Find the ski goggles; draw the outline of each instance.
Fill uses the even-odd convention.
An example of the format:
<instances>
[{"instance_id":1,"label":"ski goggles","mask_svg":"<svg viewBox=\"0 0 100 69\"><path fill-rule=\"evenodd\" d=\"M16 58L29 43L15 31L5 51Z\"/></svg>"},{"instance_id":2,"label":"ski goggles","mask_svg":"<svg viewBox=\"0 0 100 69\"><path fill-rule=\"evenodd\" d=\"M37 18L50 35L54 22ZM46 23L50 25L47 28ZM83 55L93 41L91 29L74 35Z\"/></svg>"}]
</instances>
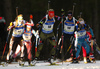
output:
<instances>
[{"instance_id":1,"label":"ski goggles","mask_svg":"<svg viewBox=\"0 0 100 69\"><path fill-rule=\"evenodd\" d=\"M79 20L80 24L85 24L85 22L84 21L80 21Z\"/></svg>"},{"instance_id":2,"label":"ski goggles","mask_svg":"<svg viewBox=\"0 0 100 69\"><path fill-rule=\"evenodd\" d=\"M69 17L72 16L72 13L69 13L68 15Z\"/></svg>"}]
</instances>

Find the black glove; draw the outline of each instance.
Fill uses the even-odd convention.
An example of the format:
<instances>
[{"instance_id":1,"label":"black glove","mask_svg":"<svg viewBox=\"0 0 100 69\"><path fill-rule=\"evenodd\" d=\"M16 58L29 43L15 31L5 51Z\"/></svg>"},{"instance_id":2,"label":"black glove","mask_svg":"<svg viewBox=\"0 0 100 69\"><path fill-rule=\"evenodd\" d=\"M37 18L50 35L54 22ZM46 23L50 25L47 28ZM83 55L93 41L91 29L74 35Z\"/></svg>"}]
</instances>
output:
<instances>
[{"instance_id":1,"label":"black glove","mask_svg":"<svg viewBox=\"0 0 100 69\"><path fill-rule=\"evenodd\" d=\"M58 52L60 49L58 45L57 48Z\"/></svg>"},{"instance_id":2,"label":"black glove","mask_svg":"<svg viewBox=\"0 0 100 69\"><path fill-rule=\"evenodd\" d=\"M92 36L93 41L95 38L95 36Z\"/></svg>"}]
</instances>

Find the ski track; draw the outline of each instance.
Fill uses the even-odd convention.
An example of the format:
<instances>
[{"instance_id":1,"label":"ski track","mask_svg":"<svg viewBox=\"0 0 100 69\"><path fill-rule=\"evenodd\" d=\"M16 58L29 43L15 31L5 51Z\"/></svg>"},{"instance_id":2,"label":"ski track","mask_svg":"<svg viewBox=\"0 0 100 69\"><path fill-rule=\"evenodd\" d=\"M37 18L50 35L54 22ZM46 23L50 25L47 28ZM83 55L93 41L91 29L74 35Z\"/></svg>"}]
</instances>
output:
<instances>
[{"instance_id":1,"label":"ski track","mask_svg":"<svg viewBox=\"0 0 100 69\"><path fill-rule=\"evenodd\" d=\"M84 64L83 60L82 62L81 60L79 64L70 64L70 62L63 62L63 64L61 63L56 63L60 65L58 66L55 65L49 66L48 67L49 63L48 62L44 62L38 63L34 66L27 67L23 67L19 66L18 62L10 64L7 65L9 66L2 67L4 66L0 65L0 69L100 69L100 60L96 60L96 63L90 63ZM25 66L26 65L29 63L25 62Z\"/></svg>"}]
</instances>

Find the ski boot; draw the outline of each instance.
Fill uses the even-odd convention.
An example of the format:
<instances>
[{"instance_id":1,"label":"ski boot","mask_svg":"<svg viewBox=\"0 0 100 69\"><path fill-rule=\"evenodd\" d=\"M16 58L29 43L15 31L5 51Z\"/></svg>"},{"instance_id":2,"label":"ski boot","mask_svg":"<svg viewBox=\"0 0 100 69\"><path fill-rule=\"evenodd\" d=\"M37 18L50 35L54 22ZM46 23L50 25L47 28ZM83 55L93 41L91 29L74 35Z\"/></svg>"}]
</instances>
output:
<instances>
[{"instance_id":1,"label":"ski boot","mask_svg":"<svg viewBox=\"0 0 100 69\"><path fill-rule=\"evenodd\" d=\"M13 61L11 60L7 60L6 63L9 64Z\"/></svg>"},{"instance_id":2,"label":"ski boot","mask_svg":"<svg viewBox=\"0 0 100 69\"><path fill-rule=\"evenodd\" d=\"M80 61L80 54L77 58L77 61Z\"/></svg>"},{"instance_id":3,"label":"ski boot","mask_svg":"<svg viewBox=\"0 0 100 69\"><path fill-rule=\"evenodd\" d=\"M72 60L72 64L77 63L79 63L80 59L80 54L76 59L75 55Z\"/></svg>"},{"instance_id":4,"label":"ski boot","mask_svg":"<svg viewBox=\"0 0 100 69\"><path fill-rule=\"evenodd\" d=\"M37 62L37 58L35 58L32 62L31 64L34 66L35 66Z\"/></svg>"},{"instance_id":5,"label":"ski boot","mask_svg":"<svg viewBox=\"0 0 100 69\"><path fill-rule=\"evenodd\" d=\"M29 66L35 66L31 60L28 61Z\"/></svg>"},{"instance_id":6,"label":"ski boot","mask_svg":"<svg viewBox=\"0 0 100 69\"><path fill-rule=\"evenodd\" d=\"M12 57L10 57L9 60L6 61L7 64L11 64L9 63L13 62L14 58Z\"/></svg>"},{"instance_id":7,"label":"ski boot","mask_svg":"<svg viewBox=\"0 0 100 69\"><path fill-rule=\"evenodd\" d=\"M0 65L4 66L2 67L8 66L8 62L7 61L5 62L0 62Z\"/></svg>"},{"instance_id":8,"label":"ski boot","mask_svg":"<svg viewBox=\"0 0 100 69\"><path fill-rule=\"evenodd\" d=\"M84 62L86 65L87 61L87 58L85 56L84 58Z\"/></svg>"},{"instance_id":9,"label":"ski boot","mask_svg":"<svg viewBox=\"0 0 100 69\"><path fill-rule=\"evenodd\" d=\"M87 63L91 63L91 61L88 57L87 59Z\"/></svg>"},{"instance_id":10,"label":"ski boot","mask_svg":"<svg viewBox=\"0 0 100 69\"><path fill-rule=\"evenodd\" d=\"M89 59L94 63L96 63L94 55L91 53L90 52Z\"/></svg>"},{"instance_id":11,"label":"ski boot","mask_svg":"<svg viewBox=\"0 0 100 69\"><path fill-rule=\"evenodd\" d=\"M23 57L21 57L19 63L20 66L24 66L25 62L22 60L24 60Z\"/></svg>"},{"instance_id":12,"label":"ski boot","mask_svg":"<svg viewBox=\"0 0 100 69\"><path fill-rule=\"evenodd\" d=\"M77 59L75 58L74 59L73 57L72 64L77 63L79 63Z\"/></svg>"},{"instance_id":13,"label":"ski boot","mask_svg":"<svg viewBox=\"0 0 100 69\"><path fill-rule=\"evenodd\" d=\"M2 62L0 65L2 65L4 67L8 66L8 63L6 62Z\"/></svg>"},{"instance_id":14,"label":"ski boot","mask_svg":"<svg viewBox=\"0 0 100 69\"><path fill-rule=\"evenodd\" d=\"M51 56L50 60L49 61L51 65L55 65L57 63L54 63L54 56Z\"/></svg>"}]
</instances>

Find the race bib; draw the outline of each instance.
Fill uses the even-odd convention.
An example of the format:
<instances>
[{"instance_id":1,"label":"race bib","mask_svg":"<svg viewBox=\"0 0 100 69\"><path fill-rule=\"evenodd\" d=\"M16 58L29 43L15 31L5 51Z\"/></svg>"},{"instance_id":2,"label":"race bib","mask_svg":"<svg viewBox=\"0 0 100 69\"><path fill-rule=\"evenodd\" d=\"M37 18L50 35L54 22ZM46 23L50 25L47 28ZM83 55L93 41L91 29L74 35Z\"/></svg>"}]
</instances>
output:
<instances>
[{"instance_id":1,"label":"race bib","mask_svg":"<svg viewBox=\"0 0 100 69\"><path fill-rule=\"evenodd\" d=\"M27 41L30 40L31 40L32 35L30 36L29 36L25 34L23 34L23 39Z\"/></svg>"},{"instance_id":2,"label":"race bib","mask_svg":"<svg viewBox=\"0 0 100 69\"><path fill-rule=\"evenodd\" d=\"M85 36L86 35L86 31L82 31L80 32L79 30L78 35L78 37L81 38Z\"/></svg>"},{"instance_id":3,"label":"race bib","mask_svg":"<svg viewBox=\"0 0 100 69\"><path fill-rule=\"evenodd\" d=\"M49 31L53 29L53 24L51 25L47 25L43 24L43 30Z\"/></svg>"},{"instance_id":4,"label":"race bib","mask_svg":"<svg viewBox=\"0 0 100 69\"><path fill-rule=\"evenodd\" d=\"M19 29L14 29L13 32L15 35L21 35L22 34L24 29L21 29L17 30Z\"/></svg>"},{"instance_id":5,"label":"race bib","mask_svg":"<svg viewBox=\"0 0 100 69\"><path fill-rule=\"evenodd\" d=\"M73 32L74 30L74 26L70 26L64 25L64 30L67 32Z\"/></svg>"}]
</instances>

